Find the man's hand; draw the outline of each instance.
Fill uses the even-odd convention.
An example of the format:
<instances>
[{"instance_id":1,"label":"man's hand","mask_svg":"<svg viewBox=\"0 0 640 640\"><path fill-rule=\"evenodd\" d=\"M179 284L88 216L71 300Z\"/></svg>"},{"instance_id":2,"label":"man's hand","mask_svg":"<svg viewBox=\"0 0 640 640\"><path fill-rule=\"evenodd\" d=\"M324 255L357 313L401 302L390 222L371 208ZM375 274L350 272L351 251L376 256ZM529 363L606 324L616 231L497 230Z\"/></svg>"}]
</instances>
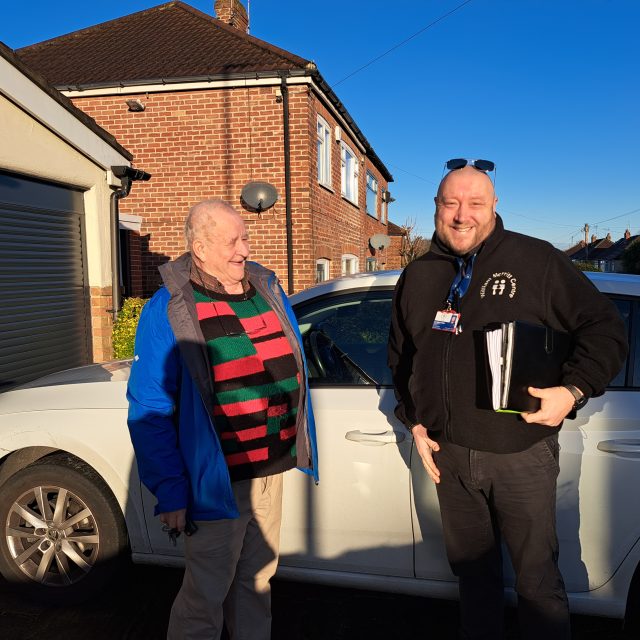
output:
<instances>
[{"instance_id":1,"label":"man's hand","mask_svg":"<svg viewBox=\"0 0 640 640\"><path fill-rule=\"evenodd\" d=\"M438 443L428 437L428 430L421 424L417 424L412 428L412 433L416 446L424 467L430 478L436 483L440 483L440 473L433 459L432 453L440 449Z\"/></svg>"},{"instance_id":2,"label":"man's hand","mask_svg":"<svg viewBox=\"0 0 640 640\"><path fill-rule=\"evenodd\" d=\"M176 529L177 531L184 532L186 521L186 509L181 509L176 511L161 513L159 516L160 521L170 529Z\"/></svg>"},{"instance_id":3,"label":"man's hand","mask_svg":"<svg viewBox=\"0 0 640 640\"><path fill-rule=\"evenodd\" d=\"M541 407L537 412L531 413L522 413L521 415L525 422L530 423L536 423L552 427L558 426L572 409L576 400L570 391L562 386L558 386L542 389L531 387L528 388L528 393L534 397L541 399Z\"/></svg>"}]
</instances>

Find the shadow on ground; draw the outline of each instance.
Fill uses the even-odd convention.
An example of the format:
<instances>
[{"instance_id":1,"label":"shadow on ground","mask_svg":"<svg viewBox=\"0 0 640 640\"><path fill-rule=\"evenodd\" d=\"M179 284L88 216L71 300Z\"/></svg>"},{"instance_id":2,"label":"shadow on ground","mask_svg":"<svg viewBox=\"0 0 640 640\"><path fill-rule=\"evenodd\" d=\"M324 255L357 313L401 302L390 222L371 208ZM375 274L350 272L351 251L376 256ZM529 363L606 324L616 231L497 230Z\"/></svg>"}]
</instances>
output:
<instances>
[{"instance_id":1,"label":"shadow on ground","mask_svg":"<svg viewBox=\"0 0 640 640\"><path fill-rule=\"evenodd\" d=\"M275 581L273 591L273 640L379 640L421 638L455 639L458 603L407 596ZM171 603L180 585L183 571L155 567L137 566L132 568L120 584L89 603L71 607L50 607L27 602L12 593L9 583L0 582L0 638L19 638L23 640L40 640L44 638L75 640L158 640L164 639ZM620 621L580 616L573 616L574 640L629 640L622 631ZM507 639L514 640L520 637L516 631L514 611L507 612Z\"/></svg>"}]
</instances>

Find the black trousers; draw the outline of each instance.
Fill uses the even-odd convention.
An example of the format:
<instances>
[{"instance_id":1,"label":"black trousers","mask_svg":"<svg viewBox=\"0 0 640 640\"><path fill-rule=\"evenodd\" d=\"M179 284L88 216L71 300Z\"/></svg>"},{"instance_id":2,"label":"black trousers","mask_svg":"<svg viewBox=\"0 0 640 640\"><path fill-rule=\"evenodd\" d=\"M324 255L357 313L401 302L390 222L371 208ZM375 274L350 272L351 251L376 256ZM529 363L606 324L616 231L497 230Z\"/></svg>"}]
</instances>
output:
<instances>
[{"instance_id":1,"label":"black trousers","mask_svg":"<svg viewBox=\"0 0 640 640\"><path fill-rule=\"evenodd\" d=\"M516 575L516 589L518 596L518 615L522 638L529 640L569 640L571 633L567 599L563 581L558 568L558 545L555 522L556 482L559 471L558 460L559 449L557 433L521 452L506 454L499 454L474 450L449 443L440 443L441 449L434 457L442 476L437 488L448 560L454 573L459 579L460 601L460 639L497 640L503 637L503 618L504 596L501 541L505 541Z\"/></svg>"}]
</instances>

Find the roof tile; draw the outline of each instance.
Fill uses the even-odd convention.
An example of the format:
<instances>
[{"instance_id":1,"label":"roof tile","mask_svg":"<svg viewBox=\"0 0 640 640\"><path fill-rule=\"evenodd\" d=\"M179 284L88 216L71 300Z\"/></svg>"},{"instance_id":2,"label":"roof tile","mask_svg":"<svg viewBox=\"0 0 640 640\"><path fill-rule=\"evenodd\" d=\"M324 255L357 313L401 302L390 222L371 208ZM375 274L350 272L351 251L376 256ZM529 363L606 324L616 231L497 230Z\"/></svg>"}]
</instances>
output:
<instances>
[{"instance_id":1,"label":"roof tile","mask_svg":"<svg viewBox=\"0 0 640 640\"><path fill-rule=\"evenodd\" d=\"M173 1L158 6L17 50L18 57L45 76L52 85L60 87L128 83L132 81L200 77L305 68L309 61L242 32L180 1Z\"/></svg>"}]
</instances>

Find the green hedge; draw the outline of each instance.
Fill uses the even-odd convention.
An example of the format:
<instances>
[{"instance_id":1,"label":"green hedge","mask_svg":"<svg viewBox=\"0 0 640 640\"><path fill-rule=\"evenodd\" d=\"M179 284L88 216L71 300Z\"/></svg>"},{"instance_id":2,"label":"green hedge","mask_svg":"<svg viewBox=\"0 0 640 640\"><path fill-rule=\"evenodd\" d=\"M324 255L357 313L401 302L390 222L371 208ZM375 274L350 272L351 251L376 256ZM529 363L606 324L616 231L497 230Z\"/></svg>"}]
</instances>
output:
<instances>
[{"instance_id":1,"label":"green hedge","mask_svg":"<svg viewBox=\"0 0 640 640\"><path fill-rule=\"evenodd\" d=\"M116 321L113 326L112 337L113 350L115 359L121 359L132 358L134 354L134 347L135 335L140 314L143 307L147 300L140 298L132 297L124 300Z\"/></svg>"}]
</instances>

